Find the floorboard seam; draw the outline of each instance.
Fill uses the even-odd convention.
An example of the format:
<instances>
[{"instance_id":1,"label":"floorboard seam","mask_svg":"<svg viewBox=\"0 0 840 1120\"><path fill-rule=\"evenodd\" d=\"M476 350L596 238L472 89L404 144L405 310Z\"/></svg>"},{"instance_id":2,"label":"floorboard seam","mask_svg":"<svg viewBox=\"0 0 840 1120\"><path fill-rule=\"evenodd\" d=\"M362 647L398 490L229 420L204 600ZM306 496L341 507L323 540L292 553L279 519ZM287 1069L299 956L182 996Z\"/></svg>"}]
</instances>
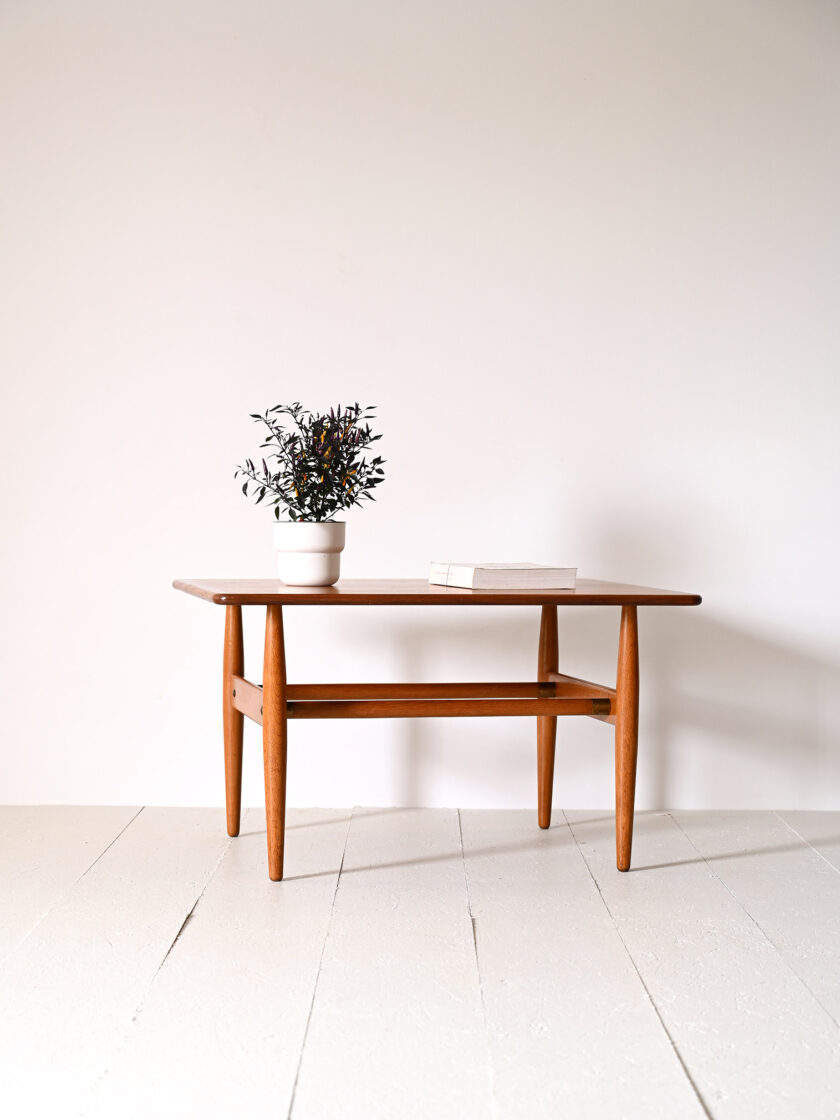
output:
<instances>
[{"instance_id":1,"label":"floorboard seam","mask_svg":"<svg viewBox=\"0 0 840 1120\"><path fill-rule=\"evenodd\" d=\"M103 850L83 873L76 882L78 882L88 874L120 838L124 833L136 820L144 810L145 806L141 806L138 810L118 833L114 838Z\"/></svg>"},{"instance_id":2,"label":"floorboard seam","mask_svg":"<svg viewBox=\"0 0 840 1120\"><path fill-rule=\"evenodd\" d=\"M818 849L791 824L785 818L780 811L772 811L777 819L805 845L819 856L835 873L840 873L840 868Z\"/></svg>"},{"instance_id":3,"label":"floorboard seam","mask_svg":"<svg viewBox=\"0 0 840 1120\"><path fill-rule=\"evenodd\" d=\"M129 1043L132 1031L165 964L189 922L226 854L230 847L230 838L206 878L196 898L144 990L129 1021L126 1025L121 1038L119 1038L108 1056L107 1063L88 1088L88 1093L93 1094L108 1074L108 1067L113 1060Z\"/></svg>"},{"instance_id":4,"label":"floorboard seam","mask_svg":"<svg viewBox=\"0 0 840 1120\"><path fill-rule=\"evenodd\" d=\"M205 891L210 880L208 880L192 907L186 916L177 933L166 952L152 979L150 986L153 984L158 975L165 965L176 944L177 944L188 924L193 917L195 910ZM133 1016L132 1021L136 1020L142 1009L142 1003L138 1007ZM213 871L215 874L216 867Z\"/></svg>"},{"instance_id":5,"label":"floorboard seam","mask_svg":"<svg viewBox=\"0 0 840 1120\"><path fill-rule=\"evenodd\" d=\"M335 908L336 900L346 855L350 829L354 818L355 810L354 805L348 818L344 845L331 903L329 915L326 925L308 1012L299 1054L287 1115L287 1120L291 1120L307 1040L314 1008L328 938Z\"/></svg>"},{"instance_id":6,"label":"floorboard seam","mask_svg":"<svg viewBox=\"0 0 840 1120\"><path fill-rule=\"evenodd\" d=\"M706 1117L710 1120L714 1120L713 1114L709 1108L699 1088L691 1074L667 1025L624 938L618 923L615 918L592 871L579 843L572 824L565 815L565 811L561 810L567 825L575 842L578 852L597 891L603 905L616 931L618 937L668 1041L680 1066Z\"/></svg>"},{"instance_id":7,"label":"floorboard seam","mask_svg":"<svg viewBox=\"0 0 840 1120\"><path fill-rule=\"evenodd\" d=\"M708 869L729 894L771 947L788 970L809 994L836 1027L840 1027L840 1024L831 1012L827 1010L819 997L808 984L795 970L787 960L774 941L752 914L744 903L718 874L716 870L669 811L666 815L670 818L692 847L698 854Z\"/></svg>"},{"instance_id":8,"label":"floorboard seam","mask_svg":"<svg viewBox=\"0 0 840 1120\"><path fill-rule=\"evenodd\" d=\"M480 1000L481 1005L488 1065L488 1076L492 1114L493 1117L499 1117L499 1111L495 1082L495 1072L490 1049L490 1035L485 996L478 953L476 918L473 914L463 840L461 813L460 808L456 810L458 819L459 837L467 905L467 912L471 927L474 960Z\"/></svg>"},{"instance_id":9,"label":"floorboard seam","mask_svg":"<svg viewBox=\"0 0 840 1120\"><path fill-rule=\"evenodd\" d=\"M83 872L71 883L67 886L66 890L55 898L49 908L42 913L26 933L9 951L0 961L0 967L4 966L11 958L18 951L41 924L70 893L80 881L84 878L138 817L142 812L145 806L141 806L137 811Z\"/></svg>"}]
</instances>

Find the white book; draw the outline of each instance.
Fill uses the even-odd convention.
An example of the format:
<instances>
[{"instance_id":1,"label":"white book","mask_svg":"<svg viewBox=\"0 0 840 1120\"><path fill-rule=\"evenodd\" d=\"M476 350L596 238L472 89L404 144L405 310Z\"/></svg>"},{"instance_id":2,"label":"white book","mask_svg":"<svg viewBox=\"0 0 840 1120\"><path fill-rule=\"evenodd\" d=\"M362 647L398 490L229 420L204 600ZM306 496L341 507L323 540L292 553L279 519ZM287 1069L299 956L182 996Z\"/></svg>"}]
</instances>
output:
<instances>
[{"instance_id":1,"label":"white book","mask_svg":"<svg viewBox=\"0 0 840 1120\"><path fill-rule=\"evenodd\" d=\"M577 569L573 567L561 568L526 562L496 563L455 563L431 562L429 580L430 584L475 589L574 589Z\"/></svg>"}]
</instances>

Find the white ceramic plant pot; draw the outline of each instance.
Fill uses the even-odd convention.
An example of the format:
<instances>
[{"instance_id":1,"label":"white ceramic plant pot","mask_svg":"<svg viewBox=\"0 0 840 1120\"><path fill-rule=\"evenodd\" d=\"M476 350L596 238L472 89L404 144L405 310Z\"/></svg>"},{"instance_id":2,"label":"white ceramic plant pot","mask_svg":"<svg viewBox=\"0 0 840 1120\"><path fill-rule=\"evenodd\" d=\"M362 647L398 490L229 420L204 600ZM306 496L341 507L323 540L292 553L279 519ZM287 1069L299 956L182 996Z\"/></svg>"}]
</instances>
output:
<instances>
[{"instance_id":1,"label":"white ceramic plant pot","mask_svg":"<svg viewBox=\"0 0 840 1120\"><path fill-rule=\"evenodd\" d=\"M345 543L345 522L311 522L299 521L295 522L277 522L274 526L274 546L277 551L279 578L286 584L304 586L330 586L338 581L340 573L340 555Z\"/></svg>"}]
</instances>

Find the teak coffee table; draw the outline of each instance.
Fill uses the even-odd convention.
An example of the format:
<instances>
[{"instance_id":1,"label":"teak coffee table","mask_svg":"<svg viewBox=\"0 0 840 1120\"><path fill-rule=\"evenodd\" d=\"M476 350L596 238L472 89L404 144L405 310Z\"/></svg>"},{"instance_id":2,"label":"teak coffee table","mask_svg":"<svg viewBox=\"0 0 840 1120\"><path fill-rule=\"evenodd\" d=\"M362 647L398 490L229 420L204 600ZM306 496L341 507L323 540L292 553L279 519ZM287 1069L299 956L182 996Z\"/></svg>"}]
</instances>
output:
<instances>
[{"instance_id":1,"label":"teak coffee table","mask_svg":"<svg viewBox=\"0 0 840 1120\"><path fill-rule=\"evenodd\" d=\"M173 587L226 608L223 666L223 716L227 831L233 837L239 834L244 716L262 724L269 876L274 882L283 878L288 720L449 716L537 716L538 826L550 827L557 716L584 715L615 725L616 866L623 872L630 868L637 754L639 680L637 606L698 605L701 596L593 580L578 580L575 590L471 590L433 586L421 580L348 580L326 588L287 586L276 580L177 580ZM370 606L539 606L541 610L536 682L409 684L288 684L286 680L282 607L287 606ZM558 673L557 606L621 606L616 685L615 689ZM241 607L266 606L266 624L262 686L245 680Z\"/></svg>"}]
</instances>

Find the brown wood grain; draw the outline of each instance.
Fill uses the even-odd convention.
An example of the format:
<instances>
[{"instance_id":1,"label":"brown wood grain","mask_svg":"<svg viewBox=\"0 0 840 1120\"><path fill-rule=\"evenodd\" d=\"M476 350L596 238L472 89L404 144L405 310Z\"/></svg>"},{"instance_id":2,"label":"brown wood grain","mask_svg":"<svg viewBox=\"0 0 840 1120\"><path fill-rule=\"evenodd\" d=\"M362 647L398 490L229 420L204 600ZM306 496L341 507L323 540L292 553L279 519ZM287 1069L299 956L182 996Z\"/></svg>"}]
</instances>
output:
<instances>
[{"instance_id":1,"label":"brown wood grain","mask_svg":"<svg viewBox=\"0 0 840 1120\"><path fill-rule=\"evenodd\" d=\"M287 727L286 678L282 607L276 604L267 606L263 677L263 743L269 878L275 882L283 879L286 796L287 748Z\"/></svg>"},{"instance_id":2,"label":"brown wood grain","mask_svg":"<svg viewBox=\"0 0 840 1120\"><path fill-rule=\"evenodd\" d=\"M287 703L288 719L457 717L561 715L590 715L602 705L608 705L609 701L581 698L491 698L483 699L473 698L464 700L450 699L303 701L295 701Z\"/></svg>"},{"instance_id":3,"label":"brown wood grain","mask_svg":"<svg viewBox=\"0 0 840 1120\"><path fill-rule=\"evenodd\" d=\"M232 680L232 689L233 703L237 711L257 723L262 724L263 708L263 688L235 675Z\"/></svg>"},{"instance_id":4,"label":"brown wood grain","mask_svg":"<svg viewBox=\"0 0 840 1120\"><path fill-rule=\"evenodd\" d=\"M575 590L472 590L431 585L424 580L381 579L377 580L344 580L329 588L295 587L282 584L279 580L181 579L172 583L176 589L217 604L254 605L473 605L625 605L697 605L702 601L700 595L593 580L578 580Z\"/></svg>"},{"instance_id":5,"label":"brown wood grain","mask_svg":"<svg viewBox=\"0 0 840 1120\"><path fill-rule=\"evenodd\" d=\"M580 714L615 723L616 862L619 870L628 871L631 859L638 738L639 671L637 606L642 605L698 605L700 595L593 580L579 580L574 590L480 591L433 586L422 580L348 580L329 588L288 587L277 580L177 580L176 589L227 607L223 664L223 700L227 821L229 834L238 835L240 818L243 715L263 724L267 835L270 879L283 878L288 719L507 716L536 716L538 721L538 819L544 829L550 823L557 716ZM389 683L381 684L351 683L286 685L282 605L538 605L542 608L536 682L471 682L440 684ZM616 689L558 673L557 607L569 605L622 606ZM267 606L263 687L243 679L242 605Z\"/></svg>"},{"instance_id":6,"label":"brown wood grain","mask_svg":"<svg viewBox=\"0 0 840 1120\"><path fill-rule=\"evenodd\" d=\"M612 706L610 698L614 691L597 685L568 689L554 682L511 682L419 684L410 682L377 684L350 683L286 685L287 718L387 718L433 716L529 715L547 710L556 714L536 717L556 721L557 715L585 715L614 722L614 717L608 714ZM234 675L231 689L233 705L237 711L260 725L263 721L263 691L261 686ZM452 700L481 701L511 699L509 706L497 704L482 708L471 702L455 707ZM360 701L385 701L380 709L358 706ZM570 701L554 704L548 708L541 702L546 701ZM396 706L393 701L411 701L410 705ZM317 707L311 708L310 701L325 701ZM522 700L531 700L532 704L523 708ZM435 707L428 708L429 701L436 701ZM353 701L345 706L334 702ZM586 703L597 699L598 704Z\"/></svg>"},{"instance_id":7,"label":"brown wood grain","mask_svg":"<svg viewBox=\"0 0 840 1120\"><path fill-rule=\"evenodd\" d=\"M622 610L619 639L616 698L615 753L616 847L616 861L619 871L629 870L631 860L638 739L639 681L638 629L636 606L625 606Z\"/></svg>"},{"instance_id":8,"label":"brown wood grain","mask_svg":"<svg viewBox=\"0 0 840 1120\"><path fill-rule=\"evenodd\" d=\"M241 606L231 605L226 608L223 659L223 727L227 831L229 836L238 836L240 829L241 796L244 718L234 701L233 692L233 679L244 672L242 617Z\"/></svg>"},{"instance_id":9,"label":"brown wood grain","mask_svg":"<svg viewBox=\"0 0 840 1120\"><path fill-rule=\"evenodd\" d=\"M556 715L539 715L537 719L537 775L538 797L538 822L540 829L550 828L553 791L557 721ZM537 674L540 681L548 682L558 665L558 640L557 607L553 605L544 605L541 610L541 619L538 649Z\"/></svg>"},{"instance_id":10,"label":"brown wood grain","mask_svg":"<svg viewBox=\"0 0 840 1120\"><path fill-rule=\"evenodd\" d=\"M609 714L594 714L594 718L613 724L615 723L615 703L616 693L615 689L582 679L573 677L557 672L550 672L547 680L557 683L558 695L599 697L609 699L611 703Z\"/></svg>"},{"instance_id":11,"label":"brown wood grain","mask_svg":"<svg viewBox=\"0 0 840 1120\"><path fill-rule=\"evenodd\" d=\"M545 697L552 698L581 693L566 693L565 689L555 684L538 682L513 682L392 683L287 684L287 700L389 699L445 699L505 697Z\"/></svg>"}]
</instances>

